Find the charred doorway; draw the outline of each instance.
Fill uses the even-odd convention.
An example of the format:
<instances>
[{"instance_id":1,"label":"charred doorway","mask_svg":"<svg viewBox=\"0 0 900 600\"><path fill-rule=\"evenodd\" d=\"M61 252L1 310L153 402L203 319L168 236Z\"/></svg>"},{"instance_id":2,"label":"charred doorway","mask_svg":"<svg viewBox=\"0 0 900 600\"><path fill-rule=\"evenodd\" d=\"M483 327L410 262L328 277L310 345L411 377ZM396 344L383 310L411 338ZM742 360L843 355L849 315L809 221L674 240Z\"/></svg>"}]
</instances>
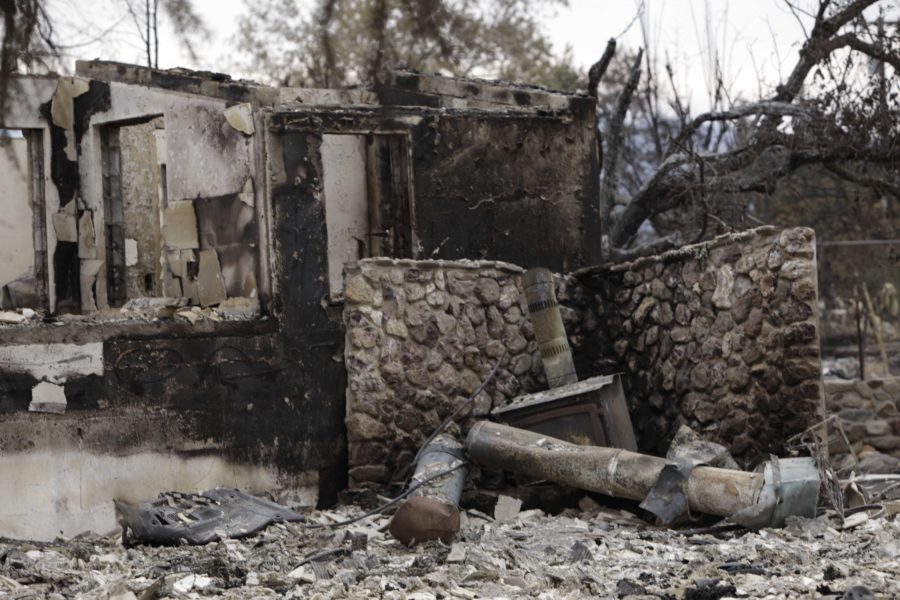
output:
<instances>
[{"instance_id":1,"label":"charred doorway","mask_svg":"<svg viewBox=\"0 0 900 600\"><path fill-rule=\"evenodd\" d=\"M120 306L132 298L163 295L161 256L162 249L161 222L167 204L164 121L162 117L151 117L137 122L117 123L103 127L102 135L103 193L106 241L107 300L110 306Z\"/></svg>"},{"instance_id":2,"label":"charred doorway","mask_svg":"<svg viewBox=\"0 0 900 600\"><path fill-rule=\"evenodd\" d=\"M367 134L327 134L323 136L321 151L323 170L326 220L328 241L328 269L331 294L342 292L342 274L344 264L368 257L379 256L398 258L410 258L414 256L414 201L412 193L412 175L408 135L371 133Z\"/></svg>"}]
</instances>

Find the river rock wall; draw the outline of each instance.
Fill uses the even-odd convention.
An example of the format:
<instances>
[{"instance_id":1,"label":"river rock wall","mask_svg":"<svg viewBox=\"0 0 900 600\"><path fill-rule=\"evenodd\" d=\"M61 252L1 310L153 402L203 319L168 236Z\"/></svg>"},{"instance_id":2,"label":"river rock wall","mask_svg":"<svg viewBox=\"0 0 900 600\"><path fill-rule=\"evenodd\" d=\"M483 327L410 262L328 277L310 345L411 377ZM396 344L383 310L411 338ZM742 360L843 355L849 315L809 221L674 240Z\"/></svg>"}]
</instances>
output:
<instances>
[{"instance_id":1,"label":"river rock wall","mask_svg":"<svg viewBox=\"0 0 900 600\"><path fill-rule=\"evenodd\" d=\"M515 396L547 387L519 281L522 270L510 264L494 262L404 261L369 259L345 270L345 360L348 376L346 423L349 443L349 474L352 485L365 482L386 483L400 468L408 465L424 439L475 391L498 361L502 364L493 379L462 414L465 429L473 416L484 415Z\"/></svg>"},{"instance_id":2,"label":"river rock wall","mask_svg":"<svg viewBox=\"0 0 900 600\"><path fill-rule=\"evenodd\" d=\"M561 302L573 309L564 313L575 350L579 374L621 372L640 446L645 450L664 454L675 430L682 423L727 446L734 456L748 464L770 452L780 452L787 438L822 419L824 412L816 305L817 292L814 232L806 227L786 230L763 228L729 235L628 264L585 269L568 278Z\"/></svg>"},{"instance_id":3,"label":"river rock wall","mask_svg":"<svg viewBox=\"0 0 900 600\"><path fill-rule=\"evenodd\" d=\"M557 292L580 378L621 372L640 449L664 455L674 431L684 422L708 438L724 443L739 461L749 464L771 452L782 452L786 438L824 419L824 410L816 303L815 238L810 229L775 230L768 228L726 236L632 263L586 269L557 279ZM475 390L499 360L500 370L459 421L463 434L473 420L519 395L547 388L521 285L521 268L506 263L369 259L345 270L345 364L348 376L347 425L351 485L387 482L409 464L422 441Z\"/></svg>"}]
</instances>

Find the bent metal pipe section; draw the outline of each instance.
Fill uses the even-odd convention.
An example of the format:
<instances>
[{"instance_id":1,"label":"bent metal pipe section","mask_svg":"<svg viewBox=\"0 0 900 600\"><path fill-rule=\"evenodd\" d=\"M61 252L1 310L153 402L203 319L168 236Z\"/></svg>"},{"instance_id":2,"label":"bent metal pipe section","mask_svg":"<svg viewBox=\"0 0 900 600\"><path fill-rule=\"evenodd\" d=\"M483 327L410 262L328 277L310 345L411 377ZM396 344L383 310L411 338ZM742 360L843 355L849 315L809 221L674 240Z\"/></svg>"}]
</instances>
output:
<instances>
[{"instance_id":1,"label":"bent metal pipe section","mask_svg":"<svg viewBox=\"0 0 900 600\"><path fill-rule=\"evenodd\" d=\"M512 471L517 473L615 497L643 501L655 484L659 475L666 463L665 459L614 448L576 445L528 431L484 421L478 423L470 430L466 442L467 455L474 463L487 467ZM687 482L686 491L691 510L726 517L758 504L765 481L764 474L700 466L693 469Z\"/></svg>"}]
</instances>

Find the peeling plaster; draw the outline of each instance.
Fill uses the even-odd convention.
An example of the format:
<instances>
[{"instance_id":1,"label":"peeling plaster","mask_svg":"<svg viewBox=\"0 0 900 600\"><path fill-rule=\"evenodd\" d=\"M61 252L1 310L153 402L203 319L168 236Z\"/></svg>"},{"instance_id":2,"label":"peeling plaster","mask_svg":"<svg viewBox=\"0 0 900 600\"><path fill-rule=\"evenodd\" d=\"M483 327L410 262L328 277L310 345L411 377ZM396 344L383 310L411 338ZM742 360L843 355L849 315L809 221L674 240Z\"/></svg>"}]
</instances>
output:
<instances>
[{"instance_id":1,"label":"peeling plaster","mask_svg":"<svg viewBox=\"0 0 900 600\"><path fill-rule=\"evenodd\" d=\"M232 106L225 109L224 115L228 123L235 129L246 135L250 136L255 133L255 126L253 122L251 103L241 103Z\"/></svg>"},{"instance_id":2,"label":"peeling plaster","mask_svg":"<svg viewBox=\"0 0 900 600\"><path fill-rule=\"evenodd\" d=\"M224 281L221 274L221 269L218 257L215 250L203 250L199 252L199 274L197 280L198 291L200 304L204 307L217 304L226 298L226 291Z\"/></svg>"},{"instance_id":3,"label":"peeling plaster","mask_svg":"<svg viewBox=\"0 0 900 600\"><path fill-rule=\"evenodd\" d=\"M51 100L51 117L54 124L65 130L66 141L65 152L67 159L73 162L77 160L77 155L75 143L74 120L74 99L88 92L90 84L89 80L77 77L61 77L58 81L57 87Z\"/></svg>"},{"instance_id":4,"label":"peeling plaster","mask_svg":"<svg viewBox=\"0 0 900 600\"><path fill-rule=\"evenodd\" d=\"M92 259L81 260L80 273L80 281L82 312L91 312L97 310L97 300L94 294L94 287L98 275L105 263L102 260Z\"/></svg>"},{"instance_id":5,"label":"peeling plaster","mask_svg":"<svg viewBox=\"0 0 900 600\"><path fill-rule=\"evenodd\" d=\"M54 213L52 218L57 240L61 242L67 242L78 243L78 234L77 219L75 215L76 203L73 199L58 212Z\"/></svg>"},{"instance_id":6,"label":"peeling plaster","mask_svg":"<svg viewBox=\"0 0 900 600\"><path fill-rule=\"evenodd\" d=\"M84 259L97 259L96 239L92 215L92 211L85 211L80 218L78 230L79 258Z\"/></svg>"},{"instance_id":7,"label":"peeling plaster","mask_svg":"<svg viewBox=\"0 0 900 600\"><path fill-rule=\"evenodd\" d=\"M165 241L167 247L175 249L192 249L199 248L197 216L192 202L184 202L170 206L165 209Z\"/></svg>"}]
</instances>

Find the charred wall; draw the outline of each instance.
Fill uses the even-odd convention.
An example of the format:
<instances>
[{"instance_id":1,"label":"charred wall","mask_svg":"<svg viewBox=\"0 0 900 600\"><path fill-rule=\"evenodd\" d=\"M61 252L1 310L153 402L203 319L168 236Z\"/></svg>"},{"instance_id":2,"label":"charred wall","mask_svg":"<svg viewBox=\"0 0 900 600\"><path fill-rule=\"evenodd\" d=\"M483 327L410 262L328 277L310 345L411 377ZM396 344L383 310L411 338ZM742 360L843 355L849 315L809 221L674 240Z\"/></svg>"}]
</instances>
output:
<instances>
[{"instance_id":1,"label":"charred wall","mask_svg":"<svg viewBox=\"0 0 900 600\"><path fill-rule=\"evenodd\" d=\"M60 120L49 103L44 111L49 180L47 214L51 280L67 311L92 306L96 313L66 316L44 313L21 325L0 327L0 476L12 478L0 505L35 504L29 519L0 512L0 523L46 523L69 514L66 535L109 521L113 492L136 501L167 486L246 485L250 491L318 485L319 501L327 504L346 483L347 459L343 309L330 290L321 144L325 133L380 133L407 139L411 205L401 212L412 241L408 253L460 257L505 257L567 269L587 261L596 182L592 117L562 105L555 110L429 109L418 107L301 108L272 116L262 108L261 90L233 95L233 82L207 82L222 93L190 95L199 81L170 78L161 87L143 87L163 76L114 65L91 65L88 72L109 81L71 79L61 88L41 87L41 102L55 101L69 112ZM143 186L166 190L157 203L142 203L163 213L159 236L160 257L134 264L177 264L184 253L214 252L221 265L213 275L223 294L205 302L201 320L163 311L134 316L107 307L107 205L110 197L103 160L109 153L103 137L125 128L139 128L156 146L143 163L157 162L160 177ZM540 377L530 339L507 331L524 320L513 277L497 268L490 278L504 298L478 299L475 279L459 277L458 296L479 304L491 324L459 326L475 336L478 353L513 342L518 371ZM229 320L207 310L228 295L258 299L262 315L251 320ZM162 272L161 291L168 296L194 297L178 279L190 270ZM460 336L441 345L450 361L467 348ZM507 373L496 393L507 399L522 386ZM80 521L74 516L95 508L74 505L74 497L99 504L90 521ZM433 325L422 329L421 349L437 347ZM39 482L17 464L41 464ZM38 500L17 496L29 489L41 490ZM542 232L548 232L546 245L531 243ZM85 280L85 262L95 268Z\"/></svg>"},{"instance_id":2,"label":"charred wall","mask_svg":"<svg viewBox=\"0 0 900 600\"><path fill-rule=\"evenodd\" d=\"M412 257L451 260L466 259L510 261L525 266L547 266L563 273L599 260L599 211L596 205L598 181L595 132L591 115L576 102L572 108L564 111L447 109L404 107L361 108L329 110L315 109L273 115L272 128L285 133L400 133L408 136L412 193L412 205L407 212L410 223L393 223L393 227L408 226L413 230Z\"/></svg>"},{"instance_id":3,"label":"charred wall","mask_svg":"<svg viewBox=\"0 0 900 600\"><path fill-rule=\"evenodd\" d=\"M585 114L565 119L539 115L518 116L505 114L488 118L474 118L463 115L450 115L427 119L416 129L413 150L417 230L421 244L420 257L452 260L465 258L510 261L525 267L544 266L559 272L566 272L599 261L598 211L595 206L597 173L593 133Z\"/></svg>"}]
</instances>

